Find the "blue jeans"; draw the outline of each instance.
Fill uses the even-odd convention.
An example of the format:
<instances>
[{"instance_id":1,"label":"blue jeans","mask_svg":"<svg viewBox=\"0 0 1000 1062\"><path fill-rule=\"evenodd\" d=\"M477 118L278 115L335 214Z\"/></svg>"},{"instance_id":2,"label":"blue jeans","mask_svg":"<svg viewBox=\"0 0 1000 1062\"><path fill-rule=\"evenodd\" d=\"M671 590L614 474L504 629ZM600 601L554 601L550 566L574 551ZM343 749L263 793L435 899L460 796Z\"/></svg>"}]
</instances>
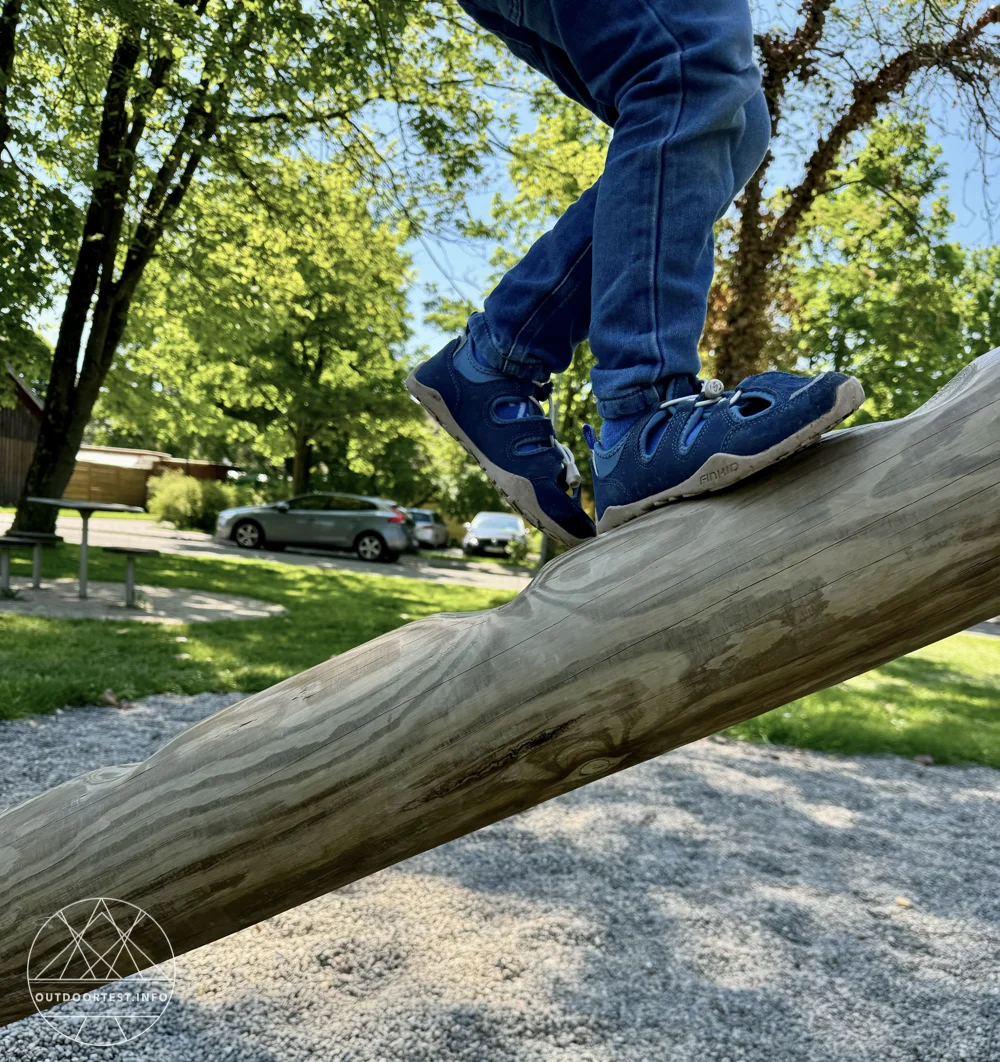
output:
<instances>
[{"instance_id":1,"label":"blue jeans","mask_svg":"<svg viewBox=\"0 0 1000 1062\"><path fill-rule=\"evenodd\" d=\"M458 0L479 24L502 39L513 53L550 78L566 94L614 128L604 173L502 279L469 325L479 357L510 375L537 377L566 370L576 346L589 336L596 363L591 379L602 418L622 417L643 411L662 400L656 384L672 374L699 372L698 350L714 268L713 226L764 158L770 135L770 121L754 60L748 0Z\"/></svg>"}]
</instances>

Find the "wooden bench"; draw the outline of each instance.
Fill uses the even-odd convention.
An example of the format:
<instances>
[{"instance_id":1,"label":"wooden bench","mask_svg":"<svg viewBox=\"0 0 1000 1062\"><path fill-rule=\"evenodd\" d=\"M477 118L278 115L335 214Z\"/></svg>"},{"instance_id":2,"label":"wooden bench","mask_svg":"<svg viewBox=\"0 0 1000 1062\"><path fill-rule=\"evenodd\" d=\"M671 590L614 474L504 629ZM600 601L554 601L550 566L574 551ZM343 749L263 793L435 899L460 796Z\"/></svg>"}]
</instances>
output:
<instances>
[{"instance_id":1,"label":"wooden bench","mask_svg":"<svg viewBox=\"0 0 1000 1062\"><path fill-rule=\"evenodd\" d=\"M33 533L20 533L12 535L0 536L0 591L9 592L11 588L10 577L10 551L19 548L30 548L32 552L32 587L37 590L41 588L41 564L42 550L55 544L56 537L45 534Z\"/></svg>"},{"instance_id":2,"label":"wooden bench","mask_svg":"<svg viewBox=\"0 0 1000 1062\"><path fill-rule=\"evenodd\" d=\"M111 554L123 554L126 558L125 601L126 608L136 608L136 558L140 556L149 557L158 557L161 553L156 550L127 547L103 547L103 552Z\"/></svg>"}]
</instances>

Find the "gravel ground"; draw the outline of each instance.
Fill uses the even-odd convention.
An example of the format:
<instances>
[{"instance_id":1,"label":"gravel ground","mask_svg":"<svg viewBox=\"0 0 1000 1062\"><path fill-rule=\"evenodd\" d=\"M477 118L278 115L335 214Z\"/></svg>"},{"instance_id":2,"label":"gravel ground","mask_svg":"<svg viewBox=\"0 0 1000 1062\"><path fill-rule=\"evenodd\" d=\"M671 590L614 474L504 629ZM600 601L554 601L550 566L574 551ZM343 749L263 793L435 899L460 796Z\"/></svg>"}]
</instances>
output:
<instances>
[{"instance_id":1,"label":"gravel ground","mask_svg":"<svg viewBox=\"0 0 1000 1062\"><path fill-rule=\"evenodd\" d=\"M61 1039L37 1016L0 1031L0 1059L21 1062L114 1060L118 1062L299 1062L418 1062L835 1062L1000 1062L1000 771L920 766L904 759L844 758L709 739L586 788L313 902L180 959L176 996L154 1029L124 1048L86 1048ZM0 804L21 799L86 769L142 758L177 731L234 697L152 697L129 712L97 707L0 725Z\"/></svg>"}]
</instances>

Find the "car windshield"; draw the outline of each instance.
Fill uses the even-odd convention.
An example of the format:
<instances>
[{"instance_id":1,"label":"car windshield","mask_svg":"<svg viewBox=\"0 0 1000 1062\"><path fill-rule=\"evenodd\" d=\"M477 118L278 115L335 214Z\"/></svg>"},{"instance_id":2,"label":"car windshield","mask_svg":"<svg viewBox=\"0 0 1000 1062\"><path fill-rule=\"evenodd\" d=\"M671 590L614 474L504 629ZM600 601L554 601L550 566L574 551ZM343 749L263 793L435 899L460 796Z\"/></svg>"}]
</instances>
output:
<instances>
[{"instance_id":1,"label":"car windshield","mask_svg":"<svg viewBox=\"0 0 1000 1062\"><path fill-rule=\"evenodd\" d=\"M501 531L520 532L521 526L519 518L500 514L481 514L476 516L472 522L471 527L480 530Z\"/></svg>"},{"instance_id":2,"label":"car windshield","mask_svg":"<svg viewBox=\"0 0 1000 1062\"><path fill-rule=\"evenodd\" d=\"M417 523L432 523L432 517L430 513L417 511L411 511L410 514Z\"/></svg>"}]
</instances>

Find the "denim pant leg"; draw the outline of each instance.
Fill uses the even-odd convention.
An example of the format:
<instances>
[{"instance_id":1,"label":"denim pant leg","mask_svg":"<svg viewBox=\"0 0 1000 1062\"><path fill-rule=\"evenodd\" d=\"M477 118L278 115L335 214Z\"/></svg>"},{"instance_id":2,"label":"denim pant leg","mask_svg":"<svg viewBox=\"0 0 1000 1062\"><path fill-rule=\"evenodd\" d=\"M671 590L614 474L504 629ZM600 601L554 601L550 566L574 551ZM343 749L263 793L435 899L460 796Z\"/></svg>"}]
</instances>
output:
<instances>
[{"instance_id":1,"label":"denim pant leg","mask_svg":"<svg viewBox=\"0 0 1000 1062\"><path fill-rule=\"evenodd\" d=\"M552 229L540 237L486 298L483 313L474 315L468 324L479 356L496 368L516 377L543 378L568 368L574 349L589 335L592 276L592 233L599 181L566 210ZM553 81L565 95L586 107L607 124L613 124L617 116L613 108L594 101L563 49L509 20L511 0L459 0L460 5L481 25L503 41L513 53Z\"/></svg>"},{"instance_id":2,"label":"denim pant leg","mask_svg":"<svg viewBox=\"0 0 1000 1062\"><path fill-rule=\"evenodd\" d=\"M698 348L714 266L713 226L766 153L770 125L753 54L748 0L619 0L610 8L604 0L474 0L489 5L513 41L512 50L532 61L526 50L564 56L573 77L551 77L573 98L580 99L580 83L594 103L592 111L618 117L604 176L544 238L548 246L532 249L491 294L485 328L510 372L518 362L557 371L566 366L575 341L584 338L586 320L597 363L592 377L601 415L608 418L639 412L661 400L657 382L674 373L696 373L700 367ZM592 209L591 299L588 305L580 290L586 269L586 218ZM547 316L549 309L563 315L561 324ZM531 293L522 304L513 294ZM509 317L503 330L493 324Z\"/></svg>"},{"instance_id":3,"label":"denim pant leg","mask_svg":"<svg viewBox=\"0 0 1000 1062\"><path fill-rule=\"evenodd\" d=\"M771 129L754 60L748 0L617 0L611 20L602 0L544 0L562 41L595 98L613 103L619 114L599 192L594 221L593 288L590 340L597 362L592 378L600 415L613 418L640 412L661 401L657 382L674 374L699 372L698 350L714 268L714 224L763 158ZM545 16L537 0L523 0L525 15Z\"/></svg>"}]
</instances>

